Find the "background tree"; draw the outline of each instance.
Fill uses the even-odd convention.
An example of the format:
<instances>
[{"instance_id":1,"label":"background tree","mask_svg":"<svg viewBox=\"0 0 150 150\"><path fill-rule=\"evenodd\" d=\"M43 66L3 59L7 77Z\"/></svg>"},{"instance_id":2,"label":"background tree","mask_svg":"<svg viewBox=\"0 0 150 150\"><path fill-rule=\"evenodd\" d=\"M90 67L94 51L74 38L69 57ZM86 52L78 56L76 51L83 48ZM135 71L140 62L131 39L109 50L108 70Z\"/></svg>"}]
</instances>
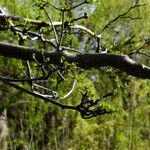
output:
<instances>
[{"instance_id":1,"label":"background tree","mask_svg":"<svg viewBox=\"0 0 150 150\"><path fill-rule=\"evenodd\" d=\"M128 1L122 0L118 2L114 1L64 1L33 1L25 0L21 2L15 1L9 1L1 2L0 24L1 36L0 50L1 60L0 66L1 72L0 80L1 82L1 107L2 121L4 116L6 121L3 124L1 137L4 137L1 141L3 148L14 149L80 149L146 149L150 146L150 136L149 129L150 125L149 118L149 81L135 78L131 76L147 79L150 79L150 68L141 64L149 65L149 55L148 51L149 45L149 30L148 1ZM86 120L80 118L90 118L104 114L113 114ZM50 103L61 107L62 109L52 106ZM81 117L77 116L80 111ZM71 112L69 109L77 110Z\"/></svg>"}]
</instances>

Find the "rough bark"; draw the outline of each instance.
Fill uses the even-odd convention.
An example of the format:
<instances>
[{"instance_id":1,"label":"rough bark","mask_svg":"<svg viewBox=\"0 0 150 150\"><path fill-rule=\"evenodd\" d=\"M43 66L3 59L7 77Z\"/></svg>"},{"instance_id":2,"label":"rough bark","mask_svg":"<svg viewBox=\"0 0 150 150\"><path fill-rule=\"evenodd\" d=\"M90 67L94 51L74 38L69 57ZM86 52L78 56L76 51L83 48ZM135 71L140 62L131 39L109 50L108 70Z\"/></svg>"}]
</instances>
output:
<instances>
[{"instance_id":1,"label":"rough bark","mask_svg":"<svg viewBox=\"0 0 150 150\"><path fill-rule=\"evenodd\" d=\"M4 110L2 114L0 116L0 149L2 150L6 150L7 148L7 137L8 133L7 120L6 110Z\"/></svg>"},{"instance_id":2,"label":"rough bark","mask_svg":"<svg viewBox=\"0 0 150 150\"><path fill-rule=\"evenodd\" d=\"M41 63L44 62L45 59L49 61L46 63L58 64L58 66L61 61L61 57L64 56L67 62L68 61L69 63L73 62L77 64L80 67L87 69L92 67L97 68L105 66L108 66L116 68L126 72L128 74L137 77L145 79L150 79L150 67L143 65L139 64L135 62L126 55L116 54L111 54L107 53L103 54L88 54L90 53L84 54L80 54L74 55L60 51L47 52L43 53L41 51L34 49L26 47L10 44L8 44L0 42L0 55L6 57L10 57L24 60L35 61L35 60Z\"/></svg>"}]
</instances>

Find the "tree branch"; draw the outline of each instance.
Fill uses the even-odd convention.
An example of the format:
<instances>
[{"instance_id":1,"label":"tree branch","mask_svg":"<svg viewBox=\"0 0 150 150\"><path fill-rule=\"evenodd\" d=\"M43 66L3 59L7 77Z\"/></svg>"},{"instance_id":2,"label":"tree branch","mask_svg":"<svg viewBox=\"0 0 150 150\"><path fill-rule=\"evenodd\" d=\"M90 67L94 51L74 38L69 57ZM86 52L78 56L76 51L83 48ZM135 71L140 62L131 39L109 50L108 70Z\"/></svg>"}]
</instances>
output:
<instances>
[{"instance_id":1,"label":"tree branch","mask_svg":"<svg viewBox=\"0 0 150 150\"><path fill-rule=\"evenodd\" d=\"M130 75L141 78L146 79L150 79L150 67L143 65L139 64L135 62L126 55L116 54L107 54L109 53L103 54L79 54L75 55L61 51L46 52L44 53L39 51L35 49L30 48L16 45L8 44L0 42L0 55L6 57L10 57L24 60L35 61L35 60L39 62L39 63L47 63L59 65L61 62L61 58L62 56L65 57L65 60L70 63L76 63L78 67L84 68L87 69L92 67L97 68L105 66L108 66L116 68L121 70L125 72ZM47 61L45 62L45 60L49 60ZM43 59L44 57L44 61Z\"/></svg>"},{"instance_id":2,"label":"tree branch","mask_svg":"<svg viewBox=\"0 0 150 150\"><path fill-rule=\"evenodd\" d=\"M26 93L41 99L45 101L45 102L49 102L57 106L58 106L63 109L71 109L76 110L76 106L65 105L52 99L53 98L48 98L38 93L36 93L27 89L24 88L12 82L9 82L2 77L0 75L0 81L1 81L6 84L17 89L22 91Z\"/></svg>"},{"instance_id":3,"label":"tree branch","mask_svg":"<svg viewBox=\"0 0 150 150\"><path fill-rule=\"evenodd\" d=\"M26 22L33 25L37 26L44 27L54 26L55 28L58 27L62 26L63 22L55 21L57 22L51 22L51 23L49 22L37 20L27 19L29 18L23 18L16 16L5 15L0 13L0 20L3 20L3 23L0 22L0 24L4 24L6 23L6 19L12 19L10 20L22 23L26 23ZM75 29L79 29L89 34L89 35L97 37L95 33L89 29L84 26L76 24L73 24L73 25L68 22L68 24L67 24L70 28ZM20 32L22 31L17 31Z\"/></svg>"}]
</instances>

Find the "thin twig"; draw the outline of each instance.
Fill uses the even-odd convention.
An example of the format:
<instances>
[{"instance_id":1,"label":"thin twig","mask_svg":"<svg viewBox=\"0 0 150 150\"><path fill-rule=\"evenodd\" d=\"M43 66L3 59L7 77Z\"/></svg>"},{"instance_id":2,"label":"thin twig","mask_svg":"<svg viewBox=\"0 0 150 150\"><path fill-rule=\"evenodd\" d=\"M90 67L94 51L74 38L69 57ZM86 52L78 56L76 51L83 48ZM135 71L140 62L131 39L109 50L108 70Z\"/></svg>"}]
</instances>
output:
<instances>
[{"instance_id":1,"label":"thin twig","mask_svg":"<svg viewBox=\"0 0 150 150\"><path fill-rule=\"evenodd\" d=\"M76 18L74 18L74 19L69 22L72 23L79 20L83 19L87 19L88 18L87 13L84 13L84 15L80 17Z\"/></svg>"},{"instance_id":2,"label":"thin twig","mask_svg":"<svg viewBox=\"0 0 150 150\"><path fill-rule=\"evenodd\" d=\"M124 18L126 14L127 15L132 9L139 7L144 6L144 5L145 4L141 5L138 4L139 0L137 0L135 4L132 6L126 11L116 17L107 23L99 33L100 35L103 31L104 33L104 29L105 31L108 27L109 28L110 25L115 22L119 19Z\"/></svg>"},{"instance_id":3,"label":"thin twig","mask_svg":"<svg viewBox=\"0 0 150 150\"><path fill-rule=\"evenodd\" d=\"M87 28L81 25L76 25L78 24L70 26L71 28L78 29L82 30L86 32L92 36L95 37L96 35L94 32Z\"/></svg>"},{"instance_id":4,"label":"thin twig","mask_svg":"<svg viewBox=\"0 0 150 150\"><path fill-rule=\"evenodd\" d=\"M0 77L0 81L1 81L6 84L10 86L15 88L16 89L20 90L26 93L41 99L45 101L46 102L50 102L50 103L60 107L60 108L65 109L69 109L76 110L77 109L76 106L65 105L52 99L53 98L48 98L41 95L37 93L33 92L18 85L12 82L9 82L5 80L2 80L4 79Z\"/></svg>"},{"instance_id":5,"label":"thin twig","mask_svg":"<svg viewBox=\"0 0 150 150\"><path fill-rule=\"evenodd\" d=\"M64 99L68 97L74 90L75 86L77 82L76 78L74 81L71 89L66 95L61 98L62 99Z\"/></svg>"},{"instance_id":6,"label":"thin twig","mask_svg":"<svg viewBox=\"0 0 150 150\"><path fill-rule=\"evenodd\" d=\"M8 20L9 24L10 24L12 29L17 29L14 25L11 20ZM16 34L18 34L21 40L24 40L25 37L21 34L23 33L16 32ZM0 11L5 17L5 13L2 8L3 7L0 7Z\"/></svg>"},{"instance_id":7,"label":"thin twig","mask_svg":"<svg viewBox=\"0 0 150 150\"><path fill-rule=\"evenodd\" d=\"M43 6L43 9L46 15L49 20L49 21L51 24L54 34L56 40L57 46L59 42L58 40L58 37L56 32L55 27L52 22L51 18L45 8Z\"/></svg>"},{"instance_id":8,"label":"thin twig","mask_svg":"<svg viewBox=\"0 0 150 150\"><path fill-rule=\"evenodd\" d=\"M33 83L31 79L32 79L31 70L30 62L29 61L25 61L27 69L27 75L30 80L29 83L32 90L32 85Z\"/></svg>"},{"instance_id":9,"label":"thin twig","mask_svg":"<svg viewBox=\"0 0 150 150\"><path fill-rule=\"evenodd\" d=\"M62 74L55 66L56 65L51 64L52 67L56 70L58 74L61 78L63 80L65 80L65 78Z\"/></svg>"},{"instance_id":10,"label":"thin twig","mask_svg":"<svg viewBox=\"0 0 150 150\"><path fill-rule=\"evenodd\" d=\"M44 97L51 98L55 99L59 97L59 94L55 91L52 90L48 88L35 83L33 83L33 90L34 92L39 94L43 96ZM47 90L46 91L50 93L48 94L42 94L38 91L35 90L34 87L37 87L43 90ZM41 90L40 89L40 91L41 91Z\"/></svg>"},{"instance_id":11,"label":"thin twig","mask_svg":"<svg viewBox=\"0 0 150 150\"><path fill-rule=\"evenodd\" d=\"M84 0L84 1L76 5L69 8L65 9L65 11L69 11L78 7L84 4L88 3L87 0Z\"/></svg>"},{"instance_id":12,"label":"thin twig","mask_svg":"<svg viewBox=\"0 0 150 150\"><path fill-rule=\"evenodd\" d=\"M59 48L62 44L64 33L64 28L65 30L64 25L64 19L65 15L63 10L62 15L62 20L61 33L59 43Z\"/></svg>"},{"instance_id":13,"label":"thin twig","mask_svg":"<svg viewBox=\"0 0 150 150\"><path fill-rule=\"evenodd\" d=\"M35 78L23 79L13 79L0 76L0 78L1 78L6 81L11 82L29 82L33 81L44 80L48 79L51 74L51 71L49 71L47 75Z\"/></svg>"},{"instance_id":14,"label":"thin twig","mask_svg":"<svg viewBox=\"0 0 150 150\"><path fill-rule=\"evenodd\" d=\"M74 52L80 54L82 53L78 50L73 48L72 48L64 46L61 46L61 49L65 51L66 50L72 52Z\"/></svg>"},{"instance_id":15,"label":"thin twig","mask_svg":"<svg viewBox=\"0 0 150 150\"><path fill-rule=\"evenodd\" d=\"M67 12L67 11L71 11L71 10L76 8L84 4L89 3L87 2L89 1L85 0L82 2L76 5L69 8L59 8L55 6L50 3L46 2L43 0L41 1L43 2L57 10Z\"/></svg>"},{"instance_id":16,"label":"thin twig","mask_svg":"<svg viewBox=\"0 0 150 150\"><path fill-rule=\"evenodd\" d=\"M5 18L5 17L13 20L14 21L22 21L27 22L31 24L43 27L54 26L55 28L61 26L62 26L62 22L53 22L49 23L51 22L47 22L36 20L34 20L26 18L22 18L15 16L10 16L6 15L8 16L2 15L0 13L0 18ZM91 35L92 36L96 36L96 34L92 31L84 26L76 24L73 25L69 24L68 24L70 28L74 29L78 29L82 30L87 33ZM48 41L48 42L51 40L47 40L42 37L42 35L31 31L27 31L24 33L29 34L35 36L36 36L44 42L44 41ZM22 33L25 31L19 29L15 29L17 28L13 29L19 32L23 32Z\"/></svg>"}]
</instances>

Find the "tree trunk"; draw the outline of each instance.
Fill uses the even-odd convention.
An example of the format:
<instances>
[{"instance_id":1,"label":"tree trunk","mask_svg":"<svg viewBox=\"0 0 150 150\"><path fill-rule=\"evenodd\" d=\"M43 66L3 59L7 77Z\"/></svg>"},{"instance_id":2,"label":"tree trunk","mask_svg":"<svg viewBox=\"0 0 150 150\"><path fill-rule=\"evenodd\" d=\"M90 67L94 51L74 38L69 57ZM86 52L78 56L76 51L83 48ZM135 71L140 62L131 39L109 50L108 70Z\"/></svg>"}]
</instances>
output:
<instances>
[{"instance_id":1,"label":"tree trunk","mask_svg":"<svg viewBox=\"0 0 150 150\"><path fill-rule=\"evenodd\" d=\"M0 149L3 150L7 150L7 137L8 133L7 120L7 113L6 109L5 109L0 117Z\"/></svg>"}]
</instances>

